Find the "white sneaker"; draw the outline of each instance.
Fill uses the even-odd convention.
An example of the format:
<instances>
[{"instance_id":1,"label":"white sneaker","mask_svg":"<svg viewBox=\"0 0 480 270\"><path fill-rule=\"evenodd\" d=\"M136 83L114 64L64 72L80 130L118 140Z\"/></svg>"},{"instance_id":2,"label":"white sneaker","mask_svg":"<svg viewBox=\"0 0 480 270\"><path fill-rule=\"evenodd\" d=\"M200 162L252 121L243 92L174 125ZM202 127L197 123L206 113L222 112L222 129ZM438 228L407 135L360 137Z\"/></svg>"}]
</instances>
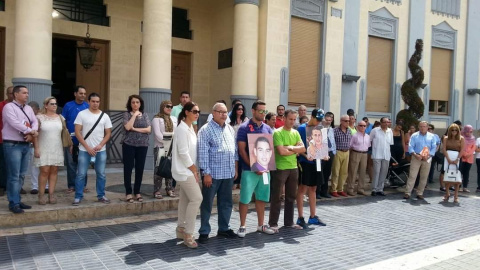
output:
<instances>
[{"instance_id":1,"label":"white sneaker","mask_svg":"<svg viewBox=\"0 0 480 270\"><path fill-rule=\"evenodd\" d=\"M237 232L237 236L241 238L244 238L246 234L246 227L240 227Z\"/></svg>"},{"instance_id":2,"label":"white sneaker","mask_svg":"<svg viewBox=\"0 0 480 270\"><path fill-rule=\"evenodd\" d=\"M271 235L275 233L275 231L267 225L261 225L263 226L258 226L257 229L258 232L263 232L263 233Z\"/></svg>"}]
</instances>

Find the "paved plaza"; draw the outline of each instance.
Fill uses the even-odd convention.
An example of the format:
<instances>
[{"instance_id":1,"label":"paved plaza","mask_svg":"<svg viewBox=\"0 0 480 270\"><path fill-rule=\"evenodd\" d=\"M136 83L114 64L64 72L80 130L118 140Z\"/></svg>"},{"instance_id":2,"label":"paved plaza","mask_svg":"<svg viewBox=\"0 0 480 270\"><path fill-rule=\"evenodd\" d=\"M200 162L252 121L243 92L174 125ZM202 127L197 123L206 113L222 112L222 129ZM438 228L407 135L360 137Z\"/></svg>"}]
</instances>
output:
<instances>
[{"instance_id":1,"label":"paved plaza","mask_svg":"<svg viewBox=\"0 0 480 270\"><path fill-rule=\"evenodd\" d=\"M480 210L480 196L474 193L461 194L459 205L441 202L442 193L431 190L426 192L426 201L403 200L401 192L390 194L386 197L359 197L336 200L319 201L317 205L318 214L327 223L326 227L311 226L306 230L283 228L275 235L266 235L255 232L256 216L254 211L250 212L247 221L247 236L243 239L225 239L215 237L217 216L212 214L212 237L208 243L194 250L188 248L175 239L175 220L173 211L162 215L162 219L137 216L93 222L82 222L83 226L72 225L42 232L42 227L32 227L17 235L13 234L0 237L0 269L193 269L355 269L480 269ZM235 230L239 227L238 211L234 211L231 226ZM281 215L280 226L284 222Z\"/></svg>"}]
</instances>

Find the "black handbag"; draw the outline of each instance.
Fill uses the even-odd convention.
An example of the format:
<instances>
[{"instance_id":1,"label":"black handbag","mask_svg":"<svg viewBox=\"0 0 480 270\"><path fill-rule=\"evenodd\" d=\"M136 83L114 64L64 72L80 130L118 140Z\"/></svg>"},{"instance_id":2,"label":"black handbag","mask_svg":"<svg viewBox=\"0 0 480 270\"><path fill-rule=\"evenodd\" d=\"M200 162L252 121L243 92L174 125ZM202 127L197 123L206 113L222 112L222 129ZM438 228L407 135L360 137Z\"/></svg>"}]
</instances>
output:
<instances>
[{"instance_id":1,"label":"black handbag","mask_svg":"<svg viewBox=\"0 0 480 270\"><path fill-rule=\"evenodd\" d=\"M160 160L159 165L156 172L156 175L167 179L172 179L172 174L171 170L172 162L172 147L174 143L172 139L172 143L170 145L169 150L166 156L162 156Z\"/></svg>"}]
</instances>

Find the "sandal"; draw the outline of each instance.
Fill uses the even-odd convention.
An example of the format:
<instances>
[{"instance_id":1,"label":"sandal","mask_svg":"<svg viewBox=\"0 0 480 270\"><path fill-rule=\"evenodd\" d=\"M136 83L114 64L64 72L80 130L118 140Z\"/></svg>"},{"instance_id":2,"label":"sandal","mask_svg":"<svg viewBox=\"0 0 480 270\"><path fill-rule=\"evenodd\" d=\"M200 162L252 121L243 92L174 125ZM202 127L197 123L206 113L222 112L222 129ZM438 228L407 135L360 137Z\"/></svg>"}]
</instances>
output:
<instances>
[{"instance_id":1,"label":"sandal","mask_svg":"<svg viewBox=\"0 0 480 270\"><path fill-rule=\"evenodd\" d=\"M176 197L177 196L174 192L173 190L169 190L168 192L167 190L167 195L170 197Z\"/></svg>"},{"instance_id":2,"label":"sandal","mask_svg":"<svg viewBox=\"0 0 480 270\"><path fill-rule=\"evenodd\" d=\"M183 242L187 247L192 248L197 248L198 246L197 242L195 240L191 234L184 233L184 242Z\"/></svg>"},{"instance_id":3,"label":"sandal","mask_svg":"<svg viewBox=\"0 0 480 270\"><path fill-rule=\"evenodd\" d=\"M49 194L49 203L52 204L56 204L57 202L56 196L53 194Z\"/></svg>"},{"instance_id":4,"label":"sandal","mask_svg":"<svg viewBox=\"0 0 480 270\"><path fill-rule=\"evenodd\" d=\"M177 225L176 231L176 235L177 239L184 239L185 237L185 228L181 227L178 227Z\"/></svg>"},{"instance_id":5,"label":"sandal","mask_svg":"<svg viewBox=\"0 0 480 270\"><path fill-rule=\"evenodd\" d=\"M156 193L155 195L154 193L154 197L157 199L163 199L163 197L160 193Z\"/></svg>"},{"instance_id":6,"label":"sandal","mask_svg":"<svg viewBox=\"0 0 480 270\"><path fill-rule=\"evenodd\" d=\"M137 201L139 202L143 202L143 199L141 195L138 195L136 198Z\"/></svg>"},{"instance_id":7,"label":"sandal","mask_svg":"<svg viewBox=\"0 0 480 270\"><path fill-rule=\"evenodd\" d=\"M45 205L46 203L46 199L44 195L45 194L39 194L38 197L38 204L41 205Z\"/></svg>"},{"instance_id":8,"label":"sandal","mask_svg":"<svg viewBox=\"0 0 480 270\"><path fill-rule=\"evenodd\" d=\"M445 202L448 202L449 200L449 196L445 195L443 198L444 203Z\"/></svg>"},{"instance_id":9,"label":"sandal","mask_svg":"<svg viewBox=\"0 0 480 270\"><path fill-rule=\"evenodd\" d=\"M130 194L126 196L126 202L131 203L135 202L134 201L134 200L131 194Z\"/></svg>"},{"instance_id":10,"label":"sandal","mask_svg":"<svg viewBox=\"0 0 480 270\"><path fill-rule=\"evenodd\" d=\"M454 203L459 203L458 198L457 196L454 200Z\"/></svg>"},{"instance_id":11,"label":"sandal","mask_svg":"<svg viewBox=\"0 0 480 270\"><path fill-rule=\"evenodd\" d=\"M75 189L73 188L68 188L66 192L68 194L75 192Z\"/></svg>"}]
</instances>

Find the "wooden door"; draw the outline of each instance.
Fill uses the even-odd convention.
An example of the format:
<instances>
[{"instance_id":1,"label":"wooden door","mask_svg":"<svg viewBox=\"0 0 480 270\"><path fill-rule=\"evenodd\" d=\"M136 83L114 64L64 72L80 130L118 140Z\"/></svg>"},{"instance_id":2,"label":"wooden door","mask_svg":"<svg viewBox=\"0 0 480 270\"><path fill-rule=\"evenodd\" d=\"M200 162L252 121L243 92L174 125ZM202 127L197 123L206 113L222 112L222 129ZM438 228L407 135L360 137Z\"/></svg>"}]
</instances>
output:
<instances>
[{"instance_id":1,"label":"wooden door","mask_svg":"<svg viewBox=\"0 0 480 270\"><path fill-rule=\"evenodd\" d=\"M83 67L80 63L78 52L77 53L76 81L76 84L85 86L87 91L87 95L93 92L95 92L99 94L101 98L101 104L100 106L101 110L108 110L109 105L108 103L109 97L107 73L108 67L108 43L92 43L93 46L99 49L97 52L95 64L90 69L86 70ZM84 41L77 41L77 46L84 46Z\"/></svg>"},{"instance_id":2,"label":"wooden door","mask_svg":"<svg viewBox=\"0 0 480 270\"><path fill-rule=\"evenodd\" d=\"M4 85L5 79L5 28L0 28L0 101L3 101L4 98L6 93L5 90L8 85Z\"/></svg>"},{"instance_id":3,"label":"wooden door","mask_svg":"<svg viewBox=\"0 0 480 270\"><path fill-rule=\"evenodd\" d=\"M171 97L173 104L179 104L179 99L180 93L183 91L190 91L191 53L180 52L176 51L172 51L171 77L171 85L172 95Z\"/></svg>"}]
</instances>

